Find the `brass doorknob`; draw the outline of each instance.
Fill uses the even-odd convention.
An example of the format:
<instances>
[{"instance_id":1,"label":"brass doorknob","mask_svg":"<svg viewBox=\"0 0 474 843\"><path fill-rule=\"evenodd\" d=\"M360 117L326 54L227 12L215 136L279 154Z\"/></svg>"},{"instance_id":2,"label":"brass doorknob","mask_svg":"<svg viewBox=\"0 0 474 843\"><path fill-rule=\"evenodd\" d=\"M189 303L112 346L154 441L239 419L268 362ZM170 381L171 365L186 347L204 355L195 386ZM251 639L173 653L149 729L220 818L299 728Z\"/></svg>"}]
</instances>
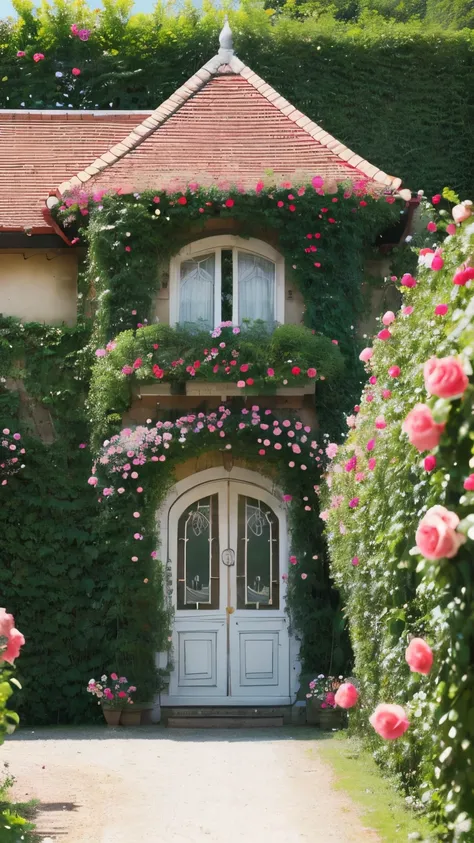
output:
<instances>
[{"instance_id":1,"label":"brass doorknob","mask_svg":"<svg viewBox=\"0 0 474 843\"><path fill-rule=\"evenodd\" d=\"M234 613L235 609L234 607L226 607L226 611L229 615L230 614Z\"/></svg>"}]
</instances>

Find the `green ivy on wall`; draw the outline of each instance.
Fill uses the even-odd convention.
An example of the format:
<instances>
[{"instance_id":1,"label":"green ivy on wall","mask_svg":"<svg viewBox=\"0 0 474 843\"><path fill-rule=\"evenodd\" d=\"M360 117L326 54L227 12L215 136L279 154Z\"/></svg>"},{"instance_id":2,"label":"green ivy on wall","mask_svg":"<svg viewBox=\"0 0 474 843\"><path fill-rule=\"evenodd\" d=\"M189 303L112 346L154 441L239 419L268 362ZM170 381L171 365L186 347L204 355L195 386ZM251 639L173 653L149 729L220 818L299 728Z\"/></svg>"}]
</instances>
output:
<instances>
[{"instance_id":1,"label":"green ivy on wall","mask_svg":"<svg viewBox=\"0 0 474 843\"><path fill-rule=\"evenodd\" d=\"M363 185L354 193L343 187L329 196L311 186L300 185L292 201L290 188L265 187L249 194L198 189L177 195L149 191L141 195L71 195L57 211L58 219L89 248L81 279L80 320L75 328L60 328L3 320L0 326L0 362L2 375L23 383L27 395L50 415L50 443L39 441L33 412L25 415L23 393L1 386L2 419L12 425L19 417L29 459L24 472L12 479L0 516L5 561L0 574L7 608L13 609L27 641L20 670L23 688L19 713L31 722L78 722L97 716L83 687L90 677L116 669L130 677L143 697L151 698L163 680L155 666L155 653L168 648L169 613L164 594L164 566L150 555L156 546L154 523L156 508L173 481L173 466L183 458L216 446L204 436L179 449L173 460L156 468L143 499L144 537L139 562L131 562L127 519L123 517L135 503L124 496L117 508L97 503L97 495L87 484L92 458L103 439L116 433L120 419L131 403L130 377L121 371L137 352L147 364L133 378L154 378L152 366L166 362L174 347L189 355L197 338L159 325L145 325L152 317L154 297L160 282L156 269L187 241L200 235L207 219L236 219L241 236L272 231L304 297L306 326L285 326L266 339L278 377L284 380L289 352L302 369L312 363L327 380L317 380L317 397L321 429L333 436L340 430L342 411L358 386L358 372L353 368L355 327L360 309L364 244L370 243L378 231L399 217L399 206L365 194ZM295 627L307 630L301 655L309 669L343 665L348 651L339 623L339 597L331 587L319 521L314 512L314 477L277 466L275 455L268 460L282 487L293 498L290 507L298 565L290 571L290 606ZM263 339L249 331L239 338L263 382L266 376L258 353ZM248 385L232 411L240 412L253 397ZM255 441L248 446L249 459L260 458ZM303 497L311 497L311 520Z\"/></svg>"}]
</instances>

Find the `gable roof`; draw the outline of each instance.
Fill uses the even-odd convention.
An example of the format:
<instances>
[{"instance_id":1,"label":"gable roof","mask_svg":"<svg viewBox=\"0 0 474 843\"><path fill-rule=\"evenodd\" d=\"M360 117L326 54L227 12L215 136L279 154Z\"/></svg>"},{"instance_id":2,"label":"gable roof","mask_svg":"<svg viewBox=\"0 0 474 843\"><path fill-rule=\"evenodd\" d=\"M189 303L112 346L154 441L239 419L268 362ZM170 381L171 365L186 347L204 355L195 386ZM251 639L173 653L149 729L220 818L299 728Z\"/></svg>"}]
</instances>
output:
<instances>
[{"instance_id":1,"label":"gable roof","mask_svg":"<svg viewBox=\"0 0 474 843\"><path fill-rule=\"evenodd\" d=\"M367 180L392 193L401 186L401 179L388 175L355 153L295 108L233 54L231 29L226 21L220 36L220 51L154 111L117 112L0 111L0 231L28 230L32 233L52 233L53 224L45 203L51 208L55 201L75 187L84 186L86 190L118 189L126 193L146 188L182 190L188 182L195 181L203 185L222 184L254 188L257 181L270 172L272 181L289 180L305 181L315 175L321 175L327 184L350 180Z\"/></svg>"},{"instance_id":2,"label":"gable roof","mask_svg":"<svg viewBox=\"0 0 474 843\"><path fill-rule=\"evenodd\" d=\"M240 183L245 187L254 187L257 180L269 171L278 179L320 175L327 181L369 180L391 191L398 189L402 180L389 175L355 153L299 111L234 55L231 31L227 19L220 36L220 51L171 96L121 140L68 180L59 185L57 195L62 196L76 186L87 185L92 189L120 189L125 192L150 188L166 188L172 181L210 184L223 180L227 183Z\"/></svg>"}]
</instances>

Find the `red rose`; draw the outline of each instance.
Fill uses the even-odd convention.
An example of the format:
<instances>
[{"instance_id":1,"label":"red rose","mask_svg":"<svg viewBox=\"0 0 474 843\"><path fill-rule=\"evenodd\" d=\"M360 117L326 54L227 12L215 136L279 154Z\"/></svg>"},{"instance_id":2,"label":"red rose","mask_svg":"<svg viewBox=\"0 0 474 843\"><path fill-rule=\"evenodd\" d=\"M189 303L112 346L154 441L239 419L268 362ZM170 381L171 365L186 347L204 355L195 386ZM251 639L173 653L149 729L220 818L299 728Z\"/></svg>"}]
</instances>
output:
<instances>
[{"instance_id":1,"label":"red rose","mask_svg":"<svg viewBox=\"0 0 474 843\"><path fill-rule=\"evenodd\" d=\"M291 372L294 376L298 376L301 372L301 371L300 367L296 366L294 366L293 368L292 366Z\"/></svg>"}]
</instances>

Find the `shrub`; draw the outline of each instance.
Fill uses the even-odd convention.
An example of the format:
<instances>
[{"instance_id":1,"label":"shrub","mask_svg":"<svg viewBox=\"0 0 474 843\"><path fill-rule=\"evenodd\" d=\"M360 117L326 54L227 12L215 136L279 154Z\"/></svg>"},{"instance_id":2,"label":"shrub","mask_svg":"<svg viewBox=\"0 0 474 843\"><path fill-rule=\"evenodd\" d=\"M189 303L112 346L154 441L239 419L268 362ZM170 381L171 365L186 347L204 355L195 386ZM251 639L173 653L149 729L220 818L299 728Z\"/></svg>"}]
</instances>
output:
<instances>
[{"instance_id":1,"label":"shrub","mask_svg":"<svg viewBox=\"0 0 474 843\"><path fill-rule=\"evenodd\" d=\"M474 308L472 280L462 285L452 282L458 268L468 266L474 245L473 217L437 245L444 266L436 271L433 250L421 250L414 287L401 286L405 301L384 339L375 339L367 370L371 378L362 395L358 414L348 420L352 429L332 466L325 495L327 527L334 579L344 595L355 657L355 672L361 683L361 705L354 717L356 729L365 736L379 762L398 775L415 800L420 800L438 823L439 840L468 840L474 796L472 749L474 738L474 672L472 654L474 643L474 574L472 563L474 496L466 479L472 470L474 431L474 384L461 385L462 398L429 397L422 368L430 358L457 357L470 377L474 355ZM467 540L450 559L431 560L414 551L416 530L425 511L439 504L454 513ZM438 446L420 454L410 442L402 426L410 410L417 404L427 404L436 424L445 424ZM381 702L405 706L411 725L404 737L383 743L367 723L373 708ZM403 653L412 636L425 638L434 651L434 665L428 677L410 672ZM429 210L438 228L429 239L442 239L447 219ZM457 546L457 532L449 535ZM465 271L461 281L474 273ZM418 533L418 543L427 550Z\"/></svg>"}]
</instances>

